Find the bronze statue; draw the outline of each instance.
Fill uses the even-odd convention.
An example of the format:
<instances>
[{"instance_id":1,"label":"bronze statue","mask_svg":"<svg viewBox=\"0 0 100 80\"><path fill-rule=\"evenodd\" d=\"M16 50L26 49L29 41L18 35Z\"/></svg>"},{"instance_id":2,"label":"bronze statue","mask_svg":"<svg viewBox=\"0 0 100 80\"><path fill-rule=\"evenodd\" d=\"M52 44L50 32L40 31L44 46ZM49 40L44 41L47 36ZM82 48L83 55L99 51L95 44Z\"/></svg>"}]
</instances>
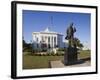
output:
<instances>
[{"instance_id":1,"label":"bronze statue","mask_svg":"<svg viewBox=\"0 0 100 80\"><path fill-rule=\"evenodd\" d=\"M73 47L74 45L74 33L76 32L76 28L72 26L74 25L73 24L72 22L68 28L67 28L66 32L67 36L64 38L67 40L69 40L69 46Z\"/></svg>"},{"instance_id":2,"label":"bronze statue","mask_svg":"<svg viewBox=\"0 0 100 80\"><path fill-rule=\"evenodd\" d=\"M68 44L69 44L67 48L66 49L64 56L64 63L65 65L72 64L76 63L77 61L77 48L75 40L74 33L76 32L76 28L74 26L73 28L73 23L71 23L69 27L68 27L66 31L66 35L65 39L68 40Z\"/></svg>"}]
</instances>

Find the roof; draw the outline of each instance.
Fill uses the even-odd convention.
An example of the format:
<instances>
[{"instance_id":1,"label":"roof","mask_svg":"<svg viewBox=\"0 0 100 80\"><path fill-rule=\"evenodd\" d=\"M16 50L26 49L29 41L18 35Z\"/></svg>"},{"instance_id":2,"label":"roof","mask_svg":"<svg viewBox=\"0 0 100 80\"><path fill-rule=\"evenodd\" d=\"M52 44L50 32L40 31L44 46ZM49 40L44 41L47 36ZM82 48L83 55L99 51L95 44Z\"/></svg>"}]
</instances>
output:
<instances>
[{"instance_id":1,"label":"roof","mask_svg":"<svg viewBox=\"0 0 100 80\"><path fill-rule=\"evenodd\" d=\"M37 32L32 32L35 34L41 33L44 34L53 34L62 35L62 34L57 32L51 31L50 30L48 27L43 31Z\"/></svg>"}]
</instances>

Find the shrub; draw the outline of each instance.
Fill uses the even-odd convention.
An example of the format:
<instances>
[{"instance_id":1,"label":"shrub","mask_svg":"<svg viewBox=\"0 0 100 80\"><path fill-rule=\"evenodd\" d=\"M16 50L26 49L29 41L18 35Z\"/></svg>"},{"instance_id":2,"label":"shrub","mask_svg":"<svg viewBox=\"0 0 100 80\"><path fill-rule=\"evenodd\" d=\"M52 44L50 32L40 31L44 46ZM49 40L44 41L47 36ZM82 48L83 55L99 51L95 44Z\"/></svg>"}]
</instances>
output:
<instances>
[{"instance_id":1,"label":"shrub","mask_svg":"<svg viewBox=\"0 0 100 80\"><path fill-rule=\"evenodd\" d=\"M65 48L59 48L58 51L65 51Z\"/></svg>"},{"instance_id":2,"label":"shrub","mask_svg":"<svg viewBox=\"0 0 100 80\"><path fill-rule=\"evenodd\" d=\"M32 52L32 50L33 49L27 48L22 51L26 52Z\"/></svg>"},{"instance_id":3,"label":"shrub","mask_svg":"<svg viewBox=\"0 0 100 80\"><path fill-rule=\"evenodd\" d=\"M65 54L61 52L57 52L56 55L59 56L63 56Z\"/></svg>"},{"instance_id":4,"label":"shrub","mask_svg":"<svg viewBox=\"0 0 100 80\"><path fill-rule=\"evenodd\" d=\"M46 54L49 56L51 56L51 54L49 53Z\"/></svg>"}]
</instances>

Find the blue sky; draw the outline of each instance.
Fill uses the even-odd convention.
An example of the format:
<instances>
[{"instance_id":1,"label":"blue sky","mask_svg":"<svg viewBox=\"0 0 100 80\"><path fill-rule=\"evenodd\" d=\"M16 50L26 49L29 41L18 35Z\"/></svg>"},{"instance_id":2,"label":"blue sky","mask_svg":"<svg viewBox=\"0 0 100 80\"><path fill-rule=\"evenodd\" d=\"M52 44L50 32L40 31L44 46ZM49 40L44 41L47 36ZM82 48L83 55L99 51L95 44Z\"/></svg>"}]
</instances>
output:
<instances>
[{"instance_id":1,"label":"blue sky","mask_svg":"<svg viewBox=\"0 0 100 80\"><path fill-rule=\"evenodd\" d=\"M66 30L70 23L72 22L74 23L74 27L76 27L76 31L77 30L75 34L75 37L79 38L82 43L84 43L84 42L88 44L89 47L90 45L90 28L91 24L90 26L91 15L88 13L78 13L62 12L56 12L40 11L24 10L23 11L23 35L26 42L30 42L32 39L32 32L37 32L45 30L45 28L49 27L51 31L55 31L56 32L61 33L65 36L63 36L65 39ZM51 19L52 16L52 21Z\"/></svg>"}]
</instances>

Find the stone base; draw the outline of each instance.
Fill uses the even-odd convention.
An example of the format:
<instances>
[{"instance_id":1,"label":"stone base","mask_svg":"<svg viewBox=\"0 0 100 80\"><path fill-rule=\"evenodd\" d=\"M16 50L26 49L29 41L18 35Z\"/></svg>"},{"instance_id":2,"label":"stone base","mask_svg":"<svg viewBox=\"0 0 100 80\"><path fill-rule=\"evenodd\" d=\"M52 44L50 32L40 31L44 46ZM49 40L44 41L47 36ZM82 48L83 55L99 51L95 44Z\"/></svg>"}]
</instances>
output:
<instances>
[{"instance_id":1,"label":"stone base","mask_svg":"<svg viewBox=\"0 0 100 80\"><path fill-rule=\"evenodd\" d=\"M77 63L77 48L70 47L68 48L67 49L64 56L64 64L66 65L70 64L74 64Z\"/></svg>"}]
</instances>

